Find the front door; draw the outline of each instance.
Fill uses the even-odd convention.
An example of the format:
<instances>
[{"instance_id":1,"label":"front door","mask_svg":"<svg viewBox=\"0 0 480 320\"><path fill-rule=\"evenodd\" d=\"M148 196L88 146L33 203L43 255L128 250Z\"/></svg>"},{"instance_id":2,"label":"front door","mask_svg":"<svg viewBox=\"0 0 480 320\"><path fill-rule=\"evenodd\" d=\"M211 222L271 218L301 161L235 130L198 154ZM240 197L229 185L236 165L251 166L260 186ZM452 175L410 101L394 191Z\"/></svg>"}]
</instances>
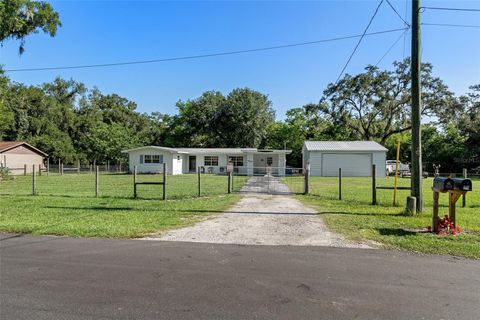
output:
<instances>
[{"instance_id":1,"label":"front door","mask_svg":"<svg viewBox=\"0 0 480 320\"><path fill-rule=\"evenodd\" d=\"M196 156L189 156L189 172L196 172Z\"/></svg>"}]
</instances>

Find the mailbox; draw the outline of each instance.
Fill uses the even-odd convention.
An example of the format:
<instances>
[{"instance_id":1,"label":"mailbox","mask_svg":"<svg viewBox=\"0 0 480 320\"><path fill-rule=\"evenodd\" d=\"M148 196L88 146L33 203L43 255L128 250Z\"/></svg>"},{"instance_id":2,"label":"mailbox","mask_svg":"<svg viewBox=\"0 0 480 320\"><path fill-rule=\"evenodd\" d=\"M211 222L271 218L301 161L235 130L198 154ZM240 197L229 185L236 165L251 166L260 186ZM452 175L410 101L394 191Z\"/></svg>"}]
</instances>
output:
<instances>
[{"instance_id":1,"label":"mailbox","mask_svg":"<svg viewBox=\"0 0 480 320\"><path fill-rule=\"evenodd\" d=\"M435 177L433 183L433 189L436 191L441 192L445 192L449 190L453 190L455 188L455 184L453 179L446 177Z\"/></svg>"},{"instance_id":2,"label":"mailbox","mask_svg":"<svg viewBox=\"0 0 480 320\"><path fill-rule=\"evenodd\" d=\"M472 191L472 181L468 179L458 178L453 178L454 185L454 189L464 191Z\"/></svg>"}]
</instances>

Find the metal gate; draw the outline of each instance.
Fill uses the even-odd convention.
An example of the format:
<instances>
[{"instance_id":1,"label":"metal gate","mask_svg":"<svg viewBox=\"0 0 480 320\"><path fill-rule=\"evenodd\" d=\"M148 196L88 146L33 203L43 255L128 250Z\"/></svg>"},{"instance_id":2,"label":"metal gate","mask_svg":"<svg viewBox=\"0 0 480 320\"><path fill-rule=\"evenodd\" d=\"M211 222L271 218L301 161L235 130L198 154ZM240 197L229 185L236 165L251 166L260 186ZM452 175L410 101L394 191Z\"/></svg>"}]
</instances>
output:
<instances>
[{"instance_id":1,"label":"metal gate","mask_svg":"<svg viewBox=\"0 0 480 320\"><path fill-rule=\"evenodd\" d=\"M285 194L297 194L304 193L305 178L303 169L299 168L271 167L254 167L250 175L242 175L235 172L233 177L234 183L234 187L237 191L245 193Z\"/></svg>"}]
</instances>

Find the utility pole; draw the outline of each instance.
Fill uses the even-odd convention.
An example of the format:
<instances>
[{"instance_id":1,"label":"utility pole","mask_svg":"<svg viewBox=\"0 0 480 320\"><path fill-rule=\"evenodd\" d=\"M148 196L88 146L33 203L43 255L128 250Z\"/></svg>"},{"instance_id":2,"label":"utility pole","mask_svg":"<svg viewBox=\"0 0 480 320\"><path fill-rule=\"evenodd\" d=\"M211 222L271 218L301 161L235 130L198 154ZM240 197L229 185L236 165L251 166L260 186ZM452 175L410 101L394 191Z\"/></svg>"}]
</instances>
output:
<instances>
[{"instance_id":1,"label":"utility pole","mask_svg":"<svg viewBox=\"0 0 480 320\"><path fill-rule=\"evenodd\" d=\"M420 78L421 72L421 61L420 52L421 42L420 19L420 0L412 0L412 33L411 56L411 75L412 81L411 85L412 107L412 115L411 119L412 125L412 167L411 190L411 196L415 197L417 202L416 207L417 211L421 212L423 208L422 179L422 161L421 138L421 82Z\"/></svg>"}]
</instances>

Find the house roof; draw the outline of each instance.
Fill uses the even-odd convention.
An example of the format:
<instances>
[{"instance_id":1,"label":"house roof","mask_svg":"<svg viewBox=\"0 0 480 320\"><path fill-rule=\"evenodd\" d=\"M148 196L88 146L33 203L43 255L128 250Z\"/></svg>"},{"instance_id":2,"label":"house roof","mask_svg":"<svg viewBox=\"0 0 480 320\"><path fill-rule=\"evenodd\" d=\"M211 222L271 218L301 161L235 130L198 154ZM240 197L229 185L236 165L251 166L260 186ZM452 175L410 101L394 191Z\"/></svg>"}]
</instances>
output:
<instances>
[{"instance_id":1,"label":"house roof","mask_svg":"<svg viewBox=\"0 0 480 320\"><path fill-rule=\"evenodd\" d=\"M40 150L25 142L21 141L0 141L0 153L2 153L15 148L23 145L32 150L44 156L44 157L48 157L48 154Z\"/></svg>"},{"instance_id":2,"label":"house roof","mask_svg":"<svg viewBox=\"0 0 480 320\"><path fill-rule=\"evenodd\" d=\"M387 149L381 145L374 141L306 141L304 144L306 150L311 151L387 151Z\"/></svg>"},{"instance_id":3,"label":"house roof","mask_svg":"<svg viewBox=\"0 0 480 320\"><path fill-rule=\"evenodd\" d=\"M128 153L134 151L146 149L156 149L173 153L194 154L233 154L256 153L266 153L270 152L275 153L291 153L291 150L260 150L256 148L174 148L155 146L144 146L136 148L127 150L123 150L122 153Z\"/></svg>"},{"instance_id":4,"label":"house roof","mask_svg":"<svg viewBox=\"0 0 480 320\"><path fill-rule=\"evenodd\" d=\"M143 147L139 147L131 149L123 150L122 153L128 153L134 151L146 149L156 149L162 151L166 151L174 153L174 152L179 153L186 153L186 152L178 150L179 149L166 147L154 146L141 146Z\"/></svg>"},{"instance_id":5,"label":"house roof","mask_svg":"<svg viewBox=\"0 0 480 320\"><path fill-rule=\"evenodd\" d=\"M214 153L225 154L242 154L246 152L254 152L258 150L255 148L174 148L176 149L187 153L204 154Z\"/></svg>"}]
</instances>

